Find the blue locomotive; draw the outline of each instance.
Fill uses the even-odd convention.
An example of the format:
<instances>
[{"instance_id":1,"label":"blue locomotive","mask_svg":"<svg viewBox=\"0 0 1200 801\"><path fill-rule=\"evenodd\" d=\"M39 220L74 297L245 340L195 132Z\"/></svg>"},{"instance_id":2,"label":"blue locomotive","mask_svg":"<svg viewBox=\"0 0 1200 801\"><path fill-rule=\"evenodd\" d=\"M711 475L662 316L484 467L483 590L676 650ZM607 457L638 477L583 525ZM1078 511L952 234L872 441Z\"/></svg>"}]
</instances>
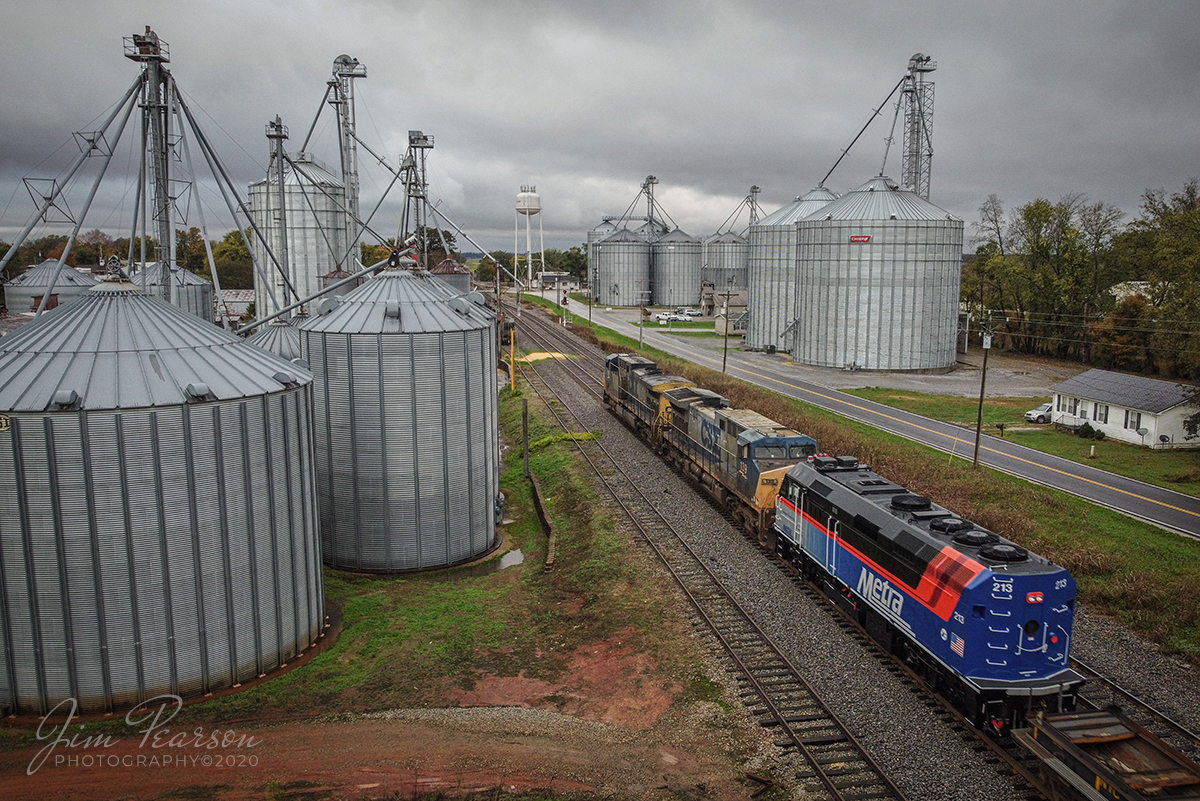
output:
<instances>
[{"instance_id":1,"label":"blue locomotive","mask_svg":"<svg viewBox=\"0 0 1200 801\"><path fill-rule=\"evenodd\" d=\"M1083 678L1068 665L1077 584L1066 570L888 480L852 458L819 455L791 468L783 482L774 520L777 553L810 577L821 580L850 600L863 623L887 626L894 650L979 727L1002 735L1021 723L1032 710L1073 711Z\"/></svg>"}]
</instances>

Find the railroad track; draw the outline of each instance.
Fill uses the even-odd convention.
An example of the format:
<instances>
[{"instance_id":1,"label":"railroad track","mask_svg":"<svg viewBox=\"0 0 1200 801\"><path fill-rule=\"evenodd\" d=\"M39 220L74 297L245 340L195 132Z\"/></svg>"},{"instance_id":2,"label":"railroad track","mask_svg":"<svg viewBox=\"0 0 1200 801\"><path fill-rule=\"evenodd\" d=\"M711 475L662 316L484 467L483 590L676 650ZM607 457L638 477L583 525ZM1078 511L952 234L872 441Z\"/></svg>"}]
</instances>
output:
<instances>
[{"instance_id":1,"label":"railroad track","mask_svg":"<svg viewBox=\"0 0 1200 801\"><path fill-rule=\"evenodd\" d=\"M736 679L741 702L772 734L776 746L786 753L798 754L806 766L796 777L810 793L821 790L829 799L906 799L898 788L740 604L735 601L673 525L655 509L655 504L601 443L594 442L578 450L638 532L638 538L654 551L690 602L699 621L720 645L728 667ZM543 401L565 431L579 429L579 420L538 369L536 362L518 368L523 380ZM521 322L521 333L540 349L557 350L566 342L550 325L540 323L527 311ZM585 390L600 398L600 382L581 365L567 360L568 372ZM548 403L554 397L560 404Z\"/></svg>"},{"instance_id":2,"label":"railroad track","mask_svg":"<svg viewBox=\"0 0 1200 801\"><path fill-rule=\"evenodd\" d=\"M800 576L792 566L776 558L770 546L744 530L737 519L715 503L713 505L731 526L739 531L777 567L801 593L824 604L837 615L838 624L845 632L878 657L912 692L925 694L927 706L938 705L938 713L945 723L987 761L1002 763L1013 776L1015 786L1030 799L1048 795L1040 776L1040 767L1028 752L1020 748L1010 739L999 741L978 731L946 700L926 686L923 680L880 644L878 638L863 628L836 593L825 591ZM1195 760L1200 752L1200 736L1085 663L1072 658L1072 666L1089 680L1080 699L1082 706L1099 709L1116 704L1139 723ZM578 339L560 326L551 325L545 315L533 313L522 328L534 336L535 329L543 346L578 356L571 362L570 373L577 382L598 397L602 394L603 359L588 348L581 348ZM711 500L704 492L697 492L702 497Z\"/></svg>"}]
</instances>

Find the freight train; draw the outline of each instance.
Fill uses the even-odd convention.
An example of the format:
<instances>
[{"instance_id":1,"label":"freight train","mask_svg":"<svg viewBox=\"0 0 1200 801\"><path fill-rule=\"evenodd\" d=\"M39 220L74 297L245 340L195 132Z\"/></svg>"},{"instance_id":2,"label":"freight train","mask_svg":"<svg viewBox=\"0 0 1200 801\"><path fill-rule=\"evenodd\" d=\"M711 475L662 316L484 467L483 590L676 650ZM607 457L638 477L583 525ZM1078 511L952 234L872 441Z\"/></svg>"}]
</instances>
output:
<instances>
[{"instance_id":1,"label":"freight train","mask_svg":"<svg viewBox=\"0 0 1200 801\"><path fill-rule=\"evenodd\" d=\"M979 728L1001 736L1024 722L1033 711L1067 712L1074 710L1083 678L1068 666L1077 585L1065 569L883 477L853 457L819 454L815 440L750 410L732 409L724 398L681 377L664 374L653 361L634 354L612 354L606 360L604 394L606 406L739 519L750 533L773 543L777 554L851 606L870 631L883 631L892 649Z\"/></svg>"}]
</instances>

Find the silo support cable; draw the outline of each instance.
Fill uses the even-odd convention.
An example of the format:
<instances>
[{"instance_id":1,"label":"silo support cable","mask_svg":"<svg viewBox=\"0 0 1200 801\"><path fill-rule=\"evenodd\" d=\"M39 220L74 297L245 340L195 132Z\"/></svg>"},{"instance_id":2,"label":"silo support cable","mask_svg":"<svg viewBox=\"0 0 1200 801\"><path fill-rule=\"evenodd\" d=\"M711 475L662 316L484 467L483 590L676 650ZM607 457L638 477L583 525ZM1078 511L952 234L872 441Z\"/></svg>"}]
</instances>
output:
<instances>
[{"instance_id":1,"label":"silo support cable","mask_svg":"<svg viewBox=\"0 0 1200 801\"><path fill-rule=\"evenodd\" d=\"M61 185L56 186L49 196L45 197L41 206L14 240L8 251L0 260L0 272L8 264L35 226L43 217L91 153L98 149L97 143L116 118L125 104L129 103L144 83L146 77L142 72L137 78L102 126L97 136L89 141L89 148L83 149L70 167Z\"/></svg>"},{"instance_id":2,"label":"silo support cable","mask_svg":"<svg viewBox=\"0 0 1200 801\"><path fill-rule=\"evenodd\" d=\"M122 136L133 109L136 104L129 101L125 107L125 113L121 120L114 142L114 146L110 148L93 183L80 214L61 255L58 260L54 271L36 312L38 317L46 307L51 296L64 265L67 261L80 230L85 220L109 165L116 150L115 146Z\"/></svg>"},{"instance_id":3,"label":"silo support cable","mask_svg":"<svg viewBox=\"0 0 1200 801\"><path fill-rule=\"evenodd\" d=\"M184 111L202 149L209 158L209 164L214 170L214 177L227 183L232 192L239 208L262 243L265 251L288 289L294 296L298 296L292 282L273 252L266 237L254 220L220 160L211 144L197 123L189 107L179 94L178 99L180 108ZM253 247L251 253L253 258Z\"/></svg>"},{"instance_id":4,"label":"silo support cable","mask_svg":"<svg viewBox=\"0 0 1200 801\"><path fill-rule=\"evenodd\" d=\"M847 147L842 153L818 185L823 187L830 176L840 163L853 147L875 118L887 104L895 93L903 84L907 78L907 73L895 86L884 100L872 113L862 128Z\"/></svg>"},{"instance_id":5,"label":"silo support cable","mask_svg":"<svg viewBox=\"0 0 1200 801\"><path fill-rule=\"evenodd\" d=\"M185 131L184 121L176 105L175 113L179 125L180 137L187 167L196 188L196 204L206 255L218 302L223 304L218 272L216 268L203 211L203 204L199 194L199 189L192 159L190 153L190 148ZM228 321L229 311L225 304L225 312L219 316L222 327L228 329L229 325Z\"/></svg>"}]
</instances>

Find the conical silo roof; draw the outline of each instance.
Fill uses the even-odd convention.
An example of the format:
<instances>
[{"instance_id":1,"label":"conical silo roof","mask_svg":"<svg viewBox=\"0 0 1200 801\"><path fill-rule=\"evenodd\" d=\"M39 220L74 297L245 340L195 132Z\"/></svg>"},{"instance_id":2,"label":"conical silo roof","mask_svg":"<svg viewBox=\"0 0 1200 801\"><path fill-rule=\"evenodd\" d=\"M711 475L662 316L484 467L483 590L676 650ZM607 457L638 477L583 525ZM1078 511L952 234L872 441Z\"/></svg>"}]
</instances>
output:
<instances>
[{"instance_id":1,"label":"conical silo roof","mask_svg":"<svg viewBox=\"0 0 1200 801\"><path fill-rule=\"evenodd\" d=\"M307 331L348 334L373 333L411 334L417 333L474 330L490 326L494 323L493 312L465 297L455 297L445 283L427 273L393 270L381 272L351 292L340 297L341 302L335 309L301 324L300 329Z\"/></svg>"},{"instance_id":2,"label":"conical silo roof","mask_svg":"<svg viewBox=\"0 0 1200 801\"><path fill-rule=\"evenodd\" d=\"M434 267L430 269L430 273L436 275L470 275L470 270L464 265L451 258L447 258Z\"/></svg>"},{"instance_id":3,"label":"conical silo roof","mask_svg":"<svg viewBox=\"0 0 1200 801\"><path fill-rule=\"evenodd\" d=\"M311 374L143 291L128 281L104 281L83 295L77 302L56 309L0 340L0 409L11 411L43 411L49 409L120 409L175 405L203 400L226 400L257 396L311 382Z\"/></svg>"},{"instance_id":4,"label":"conical silo roof","mask_svg":"<svg viewBox=\"0 0 1200 801\"><path fill-rule=\"evenodd\" d=\"M173 272L168 272L174 279L176 285L194 285L199 286L212 285L212 282L184 268L180 267ZM145 268L145 281L147 286L161 286L165 284L163 266L161 262L149 262ZM140 288L142 281L141 270L132 273L130 281Z\"/></svg>"},{"instance_id":5,"label":"conical silo roof","mask_svg":"<svg viewBox=\"0 0 1200 801\"><path fill-rule=\"evenodd\" d=\"M959 220L957 218L911 191L900 187L888 177L880 175L853 189L808 217L808 219L825 220Z\"/></svg>"},{"instance_id":6,"label":"conical silo roof","mask_svg":"<svg viewBox=\"0 0 1200 801\"><path fill-rule=\"evenodd\" d=\"M699 243L699 240L678 228L662 236L654 242L655 244L684 243Z\"/></svg>"},{"instance_id":7,"label":"conical silo roof","mask_svg":"<svg viewBox=\"0 0 1200 801\"><path fill-rule=\"evenodd\" d=\"M715 234L708 239L704 244L724 244L728 243L737 244L744 244L748 241L743 237L731 231Z\"/></svg>"},{"instance_id":8,"label":"conical silo roof","mask_svg":"<svg viewBox=\"0 0 1200 801\"><path fill-rule=\"evenodd\" d=\"M330 185L343 186L342 181L325 168L319 165L308 156L294 158L295 167L291 161L285 163L283 180L285 186L314 185ZM251 188L266 184L277 185L277 175L276 168L272 166L268 176L256 182L250 184Z\"/></svg>"},{"instance_id":9,"label":"conical silo roof","mask_svg":"<svg viewBox=\"0 0 1200 801\"><path fill-rule=\"evenodd\" d=\"M48 259L32 267L9 282L10 286L44 287L48 285L53 277L58 264L58 259ZM64 264L55 281L57 287L76 287L80 289L95 286L98 281L89 274L82 273L70 266Z\"/></svg>"},{"instance_id":10,"label":"conical silo roof","mask_svg":"<svg viewBox=\"0 0 1200 801\"><path fill-rule=\"evenodd\" d=\"M262 327L254 334L246 338L247 343L255 345L289 361L302 358L300 330L288 321L275 320Z\"/></svg>"},{"instance_id":11,"label":"conical silo roof","mask_svg":"<svg viewBox=\"0 0 1200 801\"><path fill-rule=\"evenodd\" d=\"M620 228L604 239L600 240L599 244L636 243L645 243L646 240L633 231L627 228Z\"/></svg>"},{"instance_id":12,"label":"conical silo roof","mask_svg":"<svg viewBox=\"0 0 1200 801\"><path fill-rule=\"evenodd\" d=\"M783 225L790 225L826 206L832 201L838 199L838 195L823 186L819 186L803 195L796 197L793 201L759 220L755 224L760 226Z\"/></svg>"},{"instance_id":13,"label":"conical silo roof","mask_svg":"<svg viewBox=\"0 0 1200 801\"><path fill-rule=\"evenodd\" d=\"M604 220L589 232L589 238L599 238L601 239L610 235L617 230L617 226L612 221Z\"/></svg>"}]
</instances>

